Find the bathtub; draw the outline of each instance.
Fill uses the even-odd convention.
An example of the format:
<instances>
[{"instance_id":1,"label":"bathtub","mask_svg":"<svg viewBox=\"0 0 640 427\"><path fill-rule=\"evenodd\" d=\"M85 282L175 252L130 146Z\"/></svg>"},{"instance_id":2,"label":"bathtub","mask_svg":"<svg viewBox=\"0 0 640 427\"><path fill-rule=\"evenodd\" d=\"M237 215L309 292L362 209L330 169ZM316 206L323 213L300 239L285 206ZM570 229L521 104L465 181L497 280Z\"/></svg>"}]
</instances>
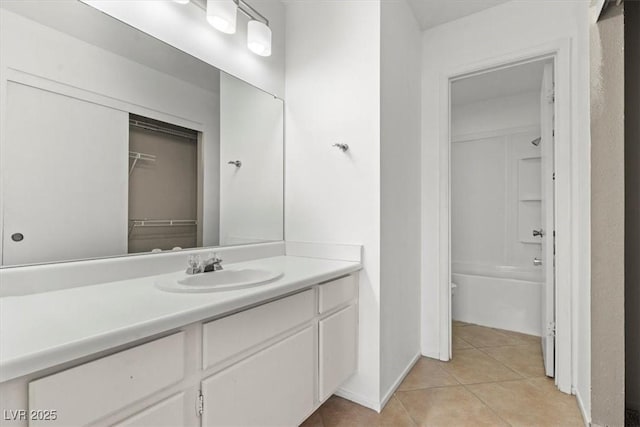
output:
<instances>
[{"instance_id":1,"label":"bathtub","mask_svg":"<svg viewBox=\"0 0 640 427\"><path fill-rule=\"evenodd\" d=\"M484 266L460 263L452 263L452 282L458 286L453 290L452 309L452 318L456 320L496 328L520 332L537 336L541 336L541 297L543 281L541 269L527 269L509 266Z\"/></svg>"}]
</instances>

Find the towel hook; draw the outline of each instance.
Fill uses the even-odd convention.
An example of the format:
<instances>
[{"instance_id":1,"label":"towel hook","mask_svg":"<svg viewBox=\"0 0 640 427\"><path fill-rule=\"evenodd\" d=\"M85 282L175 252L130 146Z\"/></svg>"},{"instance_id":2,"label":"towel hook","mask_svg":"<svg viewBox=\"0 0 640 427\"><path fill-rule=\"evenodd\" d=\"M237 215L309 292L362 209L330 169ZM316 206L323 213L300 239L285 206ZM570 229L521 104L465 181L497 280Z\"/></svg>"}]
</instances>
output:
<instances>
[{"instance_id":1,"label":"towel hook","mask_svg":"<svg viewBox=\"0 0 640 427\"><path fill-rule=\"evenodd\" d=\"M348 144L339 143L335 143L334 145L333 143L333 147L337 147L338 148L344 152L348 151L349 149L349 148Z\"/></svg>"}]
</instances>

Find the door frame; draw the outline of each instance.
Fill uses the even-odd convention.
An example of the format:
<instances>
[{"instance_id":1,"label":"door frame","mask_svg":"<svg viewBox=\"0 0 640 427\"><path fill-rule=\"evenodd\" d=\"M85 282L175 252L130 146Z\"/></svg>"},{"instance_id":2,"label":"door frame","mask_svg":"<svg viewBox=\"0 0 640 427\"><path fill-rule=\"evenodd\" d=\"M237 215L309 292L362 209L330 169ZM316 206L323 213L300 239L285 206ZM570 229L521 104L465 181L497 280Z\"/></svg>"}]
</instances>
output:
<instances>
[{"instance_id":1,"label":"door frame","mask_svg":"<svg viewBox=\"0 0 640 427\"><path fill-rule=\"evenodd\" d=\"M554 151L556 176L555 183L555 196L556 262L555 317L556 323L555 382L560 391L572 394L574 382L574 355L575 329L572 324L574 310L578 276L573 268L578 268L577 252L575 255L573 244L575 232L572 226L572 213L579 209L577 182L572 176L575 161L572 146L571 52L571 39L562 39L553 42L498 57L453 68L440 74L438 83L440 132L439 139L439 203L438 218L439 222L437 287L438 291L438 342L440 360L446 361L451 359L452 308L451 303L451 172L450 162L451 136L451 84L454 80L529 62L545 59L552 59L554 66L555 94L555 144ZM432 308L423 300L423 311Z\"/></svg>"}]
</instances>

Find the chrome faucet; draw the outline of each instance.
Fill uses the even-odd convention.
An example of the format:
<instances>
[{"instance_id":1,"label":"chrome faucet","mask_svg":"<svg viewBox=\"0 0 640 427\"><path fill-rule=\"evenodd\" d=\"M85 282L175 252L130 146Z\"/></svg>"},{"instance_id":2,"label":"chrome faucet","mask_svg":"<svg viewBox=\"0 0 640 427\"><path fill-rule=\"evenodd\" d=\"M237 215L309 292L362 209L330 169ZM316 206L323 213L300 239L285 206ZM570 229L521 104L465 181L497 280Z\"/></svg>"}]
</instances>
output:
<instances>
[{"instance_id":1,"label":"chrome faucet","mask_svg":"<svg viewBox=\"0 0 640 427\"><path fill-rule=\"evenodd\" d=\"M205 272L218 271L223 270L222 262L223 260L216 254L218 253L212 253L205 261L203 265L203 272Z\"/></svg>"},{"instance_id":2,"label":"chrome faucet","mask_svg":"<svg viewBox=\"0 0 640 427\"><path fill-rule=\"evenodd\" d=\"M199 255L190 255L188 261L189 266L186 271L186 274L191 275L209 272L223 270L222 259L218 257L217 253L212 253L203 263Z\"/></svg>"}]
</instances>

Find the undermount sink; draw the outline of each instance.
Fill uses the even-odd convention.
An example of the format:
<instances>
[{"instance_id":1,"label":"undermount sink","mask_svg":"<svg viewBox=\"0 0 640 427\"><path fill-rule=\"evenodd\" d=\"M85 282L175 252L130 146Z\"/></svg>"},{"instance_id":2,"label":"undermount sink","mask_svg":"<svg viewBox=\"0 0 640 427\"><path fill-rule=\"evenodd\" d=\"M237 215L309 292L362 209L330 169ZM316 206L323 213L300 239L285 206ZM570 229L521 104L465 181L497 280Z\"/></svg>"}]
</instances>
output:
<instances>
[{"instance_id":1,"label":"undermount sink","mask_svg":"<svg viewBox=\"0 0 640 427\"><path fill-rule=\"evenodd\" d=\"M252 268L240 268L238 269L228 269L212 272L189 275L179 280L163 279L156 281L156 285L159 289L171 292L179 292L192 293L222 291L232 290L257 286L274 280L282 276L281 272Z\"/></svg>"}]
</instances>

